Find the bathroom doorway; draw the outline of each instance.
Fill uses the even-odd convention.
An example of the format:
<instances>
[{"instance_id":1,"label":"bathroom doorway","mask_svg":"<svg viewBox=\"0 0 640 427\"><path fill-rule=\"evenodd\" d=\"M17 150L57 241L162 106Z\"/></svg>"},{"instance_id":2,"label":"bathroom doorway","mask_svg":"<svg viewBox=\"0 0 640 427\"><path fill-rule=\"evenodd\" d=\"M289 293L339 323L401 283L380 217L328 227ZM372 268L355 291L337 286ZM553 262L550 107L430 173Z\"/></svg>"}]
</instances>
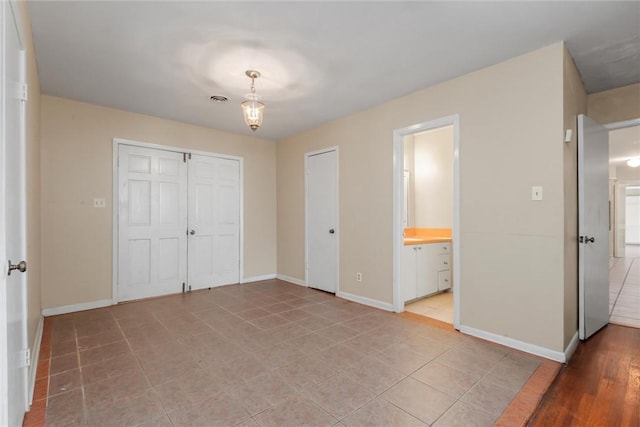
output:
<instances>
[{"instance_id":1,"label":"bathroom doorway","mask_svg":"<svg viewBox=\"0 0 640 427\"><path fill-rule=\"evenodd\" d=\"M459 328L460 287L459 204L459 135L458 116L454 115L394 131L394 309L398 312L407 311L453 324L455 328Z\"/></svg>"}]
</instances>

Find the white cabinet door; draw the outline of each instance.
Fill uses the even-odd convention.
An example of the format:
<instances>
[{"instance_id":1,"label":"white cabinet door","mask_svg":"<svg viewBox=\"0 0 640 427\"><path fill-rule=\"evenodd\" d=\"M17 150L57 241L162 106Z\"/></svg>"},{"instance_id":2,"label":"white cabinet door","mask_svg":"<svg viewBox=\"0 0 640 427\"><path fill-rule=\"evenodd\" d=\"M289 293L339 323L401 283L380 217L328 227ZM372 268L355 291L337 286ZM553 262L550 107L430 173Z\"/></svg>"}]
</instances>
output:
<instances>
[{"instance_id":1,"label":"white cabinet door","mask_svg":"<svg viewBox=\"0 0 640 427\"><path fill-rule=\"evenodd\" d=\"M438 274L438 290L441 291L447 290L451 288L451 272L450 270L446 270L444 271L439 271Z\"/></svg>"},{"instance_id":2,"label":"white cabinet door","mask_svg":"<svg viewBox=\"0 0 640 427\"><path fill-rule=\"evenodd\" d=\"M429 262L428 245L416 245L416 288L417 297L421 297L428 294L429 282Z\"/></svg>"},{"instance_id":3,"label":"white cabinet door","mask_svg":"<svg viewBox=\"0 0 640 427\"><path fill-rule=\"evenodd\" d=\"M189 288L193 290L230 284L239 283L239 231L240 195L239 191L240 173L238 160L198 155L192 155L189 161L189 187L188 198L189 202L188 273Z\"/></svg>"},{"instance_id":4,"label":"white cabinet door","mask_svg":"<svg viewBox=\"0 0 640 427\"><path fill-rule=\"evenodd\" d=\"M174 152L124 145L119 145L119 163L118 272L118 300L123 301L180 292L186 279L187 249L186 231L187 227L187 167L183 160L183 154Z\"/></svg>"},{"instance_id":5,"label":"white cabinet door","mask_svg":"<svg viewBox=\"0 0 640 427\"><path fill-rule=\"evenodd\" d=\"M438 279L437 275L438 267L438 257L439 249L437 244L425 244L423 245L419 245L417 260L418 267L417 268L417 292L419 297L431 294L438 291Z\"/></svg>"},{"instance_id":6,"label":"white cabinet door","mask_svg":"<svg viewBox=\"0 0 640 427\"><path fill-rule=\"evenodd\" d=\"M401 294L404 302L417 298L416 273L416 259L417 245L407 245L403 247L402 258L402 277Z\"/></svg>"}]
</instances>

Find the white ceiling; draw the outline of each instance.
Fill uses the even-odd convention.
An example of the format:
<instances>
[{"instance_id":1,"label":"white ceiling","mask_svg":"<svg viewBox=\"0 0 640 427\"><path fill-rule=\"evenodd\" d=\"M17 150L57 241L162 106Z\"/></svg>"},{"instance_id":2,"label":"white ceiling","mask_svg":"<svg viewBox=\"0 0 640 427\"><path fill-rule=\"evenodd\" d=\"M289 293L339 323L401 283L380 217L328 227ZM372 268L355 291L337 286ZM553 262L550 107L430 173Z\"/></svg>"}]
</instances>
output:
<instances>
[{"instance_id":1,"label":"white ceiling","mask_svg":"<svg viewBox=\"0 0 640 427\"><path fill-rule=\"evenodd\" d=\"M640 2L601 1L507 2L348 2L268 1L254 2L78 1L28 1L43 93L244 134L253 134L244 123L239 105L248 90L250 80L243 73L248 69L258 69L264 76L256 81L257 92L266 104L264 124L254 135L276 140L435 84L563 40L577 64L588 92L595 92L640 82ZM230 100L224 104L210 102L210 95L224 95Z\"/></svg>"}]
</instances>

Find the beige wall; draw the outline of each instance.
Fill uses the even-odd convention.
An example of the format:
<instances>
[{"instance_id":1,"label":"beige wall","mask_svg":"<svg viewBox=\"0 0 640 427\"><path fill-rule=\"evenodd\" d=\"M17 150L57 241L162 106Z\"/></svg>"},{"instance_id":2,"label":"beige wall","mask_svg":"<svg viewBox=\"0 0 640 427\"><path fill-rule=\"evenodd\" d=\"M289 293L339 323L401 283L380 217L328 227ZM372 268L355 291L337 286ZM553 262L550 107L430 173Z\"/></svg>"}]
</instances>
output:
<instances>
[{"instance_id":1,"label":"beige wall","mask_svg":"<svg viewBox=\"0 0 640 427\"><path fill-rule=\"evenodd\" d=\"M162 119L49 96L42 96L41 120L42 150L42 308L49 308L112 299L112 139L118 138L244 157L244 277L276 274L275 142L215 130ZM106 210L92 208L93 197L104 197L107 202Z\"/></svg>"},{"instance_id":2,"label":"beige wall","mask_svg":"<svg viewBox=\"0 0 640 427\"><path fill-rule=\"evenodd\" d=\"M277 146L278 195L278 273L304 280L304 190L303 157L306 152L333 145L339 145L340 291L392 304L392 132L396 129L458 113L460 117L461 265L461 324L470 327L559 351L564 351L564 219L565 197L563 189L563 45L559 43L412 94L280 141ZM544 186L544 201L530 201L531 185ZM363 282L355 282L355 271L363 272Z\"/></svg>"},{"instance_id":3,"label":"beige wall","mask_svg":"<svg viewBox=\"0 0 640 427\"><path fill-rule=\"evenodd\" d=\"M415 135L414 153L415 159L415 189L413 195L415 199L415 228L453 228L453 126L447 126L439 129L429 131Z\"/></svg>"},{"instance_id":4,"label":"beige wall","mask_svg":"<svg viewBox=\"0 0 640 427\"><path fill-rule=\"evenodd\" d=\"M24 40L24 45L26 49L26 66L28 90L28 101L26 105L26 188L27 216L26 220L27 234L27 260L28 264L27 281L27 324L28 342L32 349L35 345L36 334L41 315L41 268L40 264L41 248L40 215L40 194L41 190L40 181L40 89L38 73L32 37L31 25L26 2L16 2L19 8Z\"/></svg>"},{"instance_id":5,"label":"beige wall","mask_svg":"<svg viewBox=\"0 0 640 427\"><path fill-rule=\"evenodd\" d=\"M573 60L568 51L564 49L563 95L564 99L564 130L572 129L572 137L570 143L564 143L564 231L564 347L568 346L578 328L578 268L577 264L578 254L577 193L577 115L587 113L587 95L578 71Z\"/></svg>"},{"instance_id":6,"label":"beige wall","mask_svg":"<svg viewBox=\"0 0 640 427\"><path fill-rule=\"evenodd\" d=\"M589 94L587 98L588 104L588 115L597 122L604 124L640 118L640 83L597 93Z\"/></svg>"}]
</instances>

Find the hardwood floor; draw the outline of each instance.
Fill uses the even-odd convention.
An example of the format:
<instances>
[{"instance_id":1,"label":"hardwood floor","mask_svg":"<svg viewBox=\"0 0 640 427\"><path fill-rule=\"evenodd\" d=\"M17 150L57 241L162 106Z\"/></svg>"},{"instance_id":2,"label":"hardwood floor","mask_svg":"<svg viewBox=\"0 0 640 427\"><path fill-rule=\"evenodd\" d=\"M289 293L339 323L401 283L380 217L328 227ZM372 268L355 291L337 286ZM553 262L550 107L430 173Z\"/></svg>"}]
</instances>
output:
<instances>
[{"instance_id":1,"label":"hardwood floor","mask_svg":"<svg viewBox=\"0 0 640 427\"><path fill-rule=\"evenodd\" d=\"M535 426L640 426L640 329L610 324L588 340L580 344L574 355L562 370L545 396L536 413L528 425Z\"/></svg>"}]
</instances>

